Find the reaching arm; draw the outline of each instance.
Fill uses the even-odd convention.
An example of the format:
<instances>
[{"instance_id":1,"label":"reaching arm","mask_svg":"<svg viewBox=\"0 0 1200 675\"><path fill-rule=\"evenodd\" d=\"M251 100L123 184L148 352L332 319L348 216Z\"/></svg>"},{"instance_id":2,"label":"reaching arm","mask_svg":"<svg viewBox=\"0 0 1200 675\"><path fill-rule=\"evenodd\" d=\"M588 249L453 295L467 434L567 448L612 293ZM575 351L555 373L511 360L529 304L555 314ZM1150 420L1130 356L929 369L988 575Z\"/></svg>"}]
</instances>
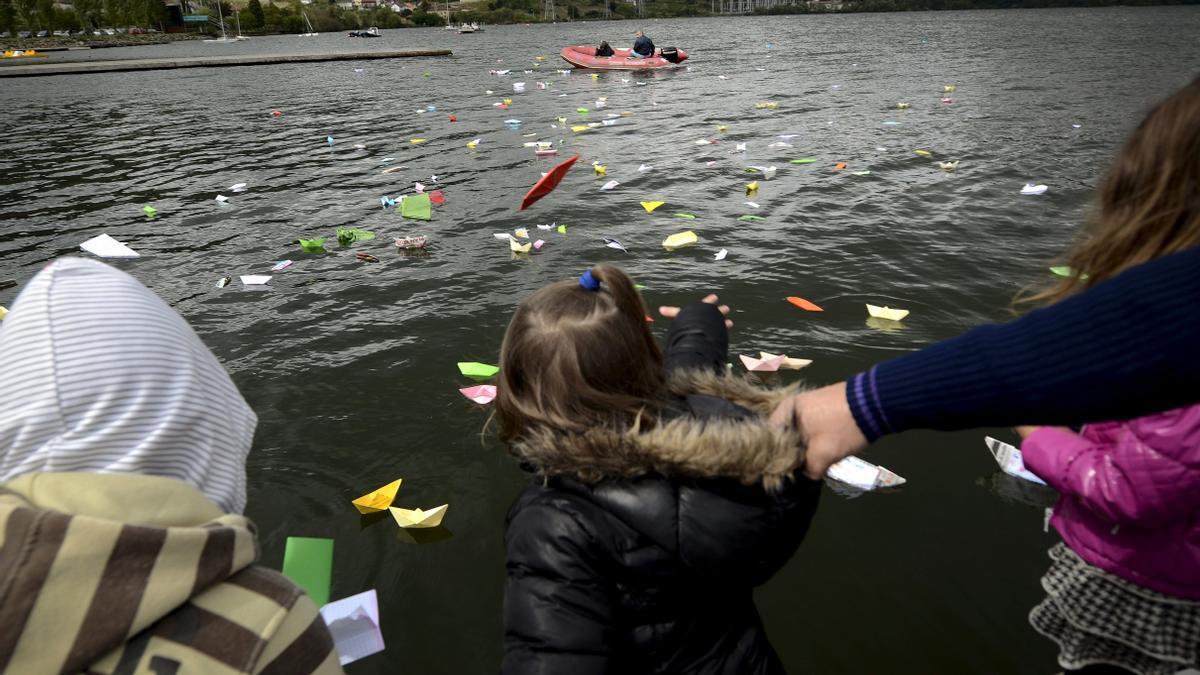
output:
<instances>
[{"instance_id":1,"label":"reaching arm","mask_svg":"<svg viewBox=\"0 0 1200 675\"><path fill-rule=\"evenodd\" d=\"M685 368L698 368L723 373L728 356L728 333L723 312L713 303L701 302L684 307L673 320L668 334L664 362L667 371Z\"/></svg>"},{"instance_id":2,"label":"reaching arm","mask_svg":"<svg viewBox=\"0 0 1200 675\"><path fill-rule=\"evenodd\" d=\"M1200 254L1200 247L1145 263L1066 300L1006 324L981 326L959 336L876 366L846 382L846 400L860 430L871 441L885 434L918 428L946 430L1020 424L1074 425L1095 420L1126 419L1200 401L1200 359L1193 358L1200 339Z\"/></svg>"}]
</instances>

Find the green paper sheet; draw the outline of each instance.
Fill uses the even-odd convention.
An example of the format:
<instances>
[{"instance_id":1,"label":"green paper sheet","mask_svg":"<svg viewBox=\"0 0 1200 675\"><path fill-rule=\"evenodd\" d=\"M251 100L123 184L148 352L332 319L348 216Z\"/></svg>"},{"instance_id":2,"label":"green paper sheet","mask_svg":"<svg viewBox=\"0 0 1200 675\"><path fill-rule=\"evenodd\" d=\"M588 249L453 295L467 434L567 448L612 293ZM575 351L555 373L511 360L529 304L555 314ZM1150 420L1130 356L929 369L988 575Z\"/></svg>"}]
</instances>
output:
<instances>
[{"instance_id":1,"label":"green paper sheet","mask_svg":"<svg viewBox=\"0 0 1200 675\"><path fill-rule=\"evenodd\" d=\"M742 216L737 219L740 221L750 222L753 221L761 221L765 220L765 218L757 216L747 214Z\"/></svg>"},{"instance_id":2,"label":"green paper sheet","mask_svg":"<svg viewBox=\"0 0 1200 675\"><path fill-rule=\"evenodd\" d=\"M282 573L305 590L317 606L321 607L329 602L330 593L334 543L333 539L296 537L288 537L286 544Z\"/></svg>"},{"instance_id":3,"label":"green paper sheet","mask_svg":"<svg viewBox=\"0 0 1200 675\"><path fill-rule=\"evenodd\" d=\"M689 219L696 219L696 216L694 214L686 213L676 213L672 216L676 218Z\"/></svg>"},{"instance_id":4,"label":"green paper sheet","mask_svg":"<svg viewBox=\"0 0 1200 675\"><path fill-rule=\"evenodd\" d=\"M500 370L498 366L475 362L458 362L457 364L460 371L464 376L475 378L489 378L498 374Z\"/></svg>"},{"instance_id":5,"label":"green paper sheet","mask_svg":"<svg viewBox=\"0 0 1200 675\"><path fill-rule=\"evenodd\" d=\"M412 219L431 220L431 201L428 193L419 193L414 195L410 195L404 198L401 204L401 214L403 218Z\"/></svg>"},{"instance_id":6,"label":"green paper sheet","mask_svg":"<svg viewBox=\"0 0 1200 675\"><path fill-rule=\"evenodd\" d=\"M336 233L339 244L346 247L356 241L367 241L375 238L375 234L365 230L354 228L339 228Z\"/></svg>"},{"instance_id":7,"label":"green paper sheet","mask_svg":"<svg viewBox=\"0 0 1200 675\"><path fill-rule=\"evenodd\" d=\"M803 158L801 159L795 159L790 161L791 164L795 164L799 165L815 163L817 160L814 158Z\"/></svg>"}]
</instances>

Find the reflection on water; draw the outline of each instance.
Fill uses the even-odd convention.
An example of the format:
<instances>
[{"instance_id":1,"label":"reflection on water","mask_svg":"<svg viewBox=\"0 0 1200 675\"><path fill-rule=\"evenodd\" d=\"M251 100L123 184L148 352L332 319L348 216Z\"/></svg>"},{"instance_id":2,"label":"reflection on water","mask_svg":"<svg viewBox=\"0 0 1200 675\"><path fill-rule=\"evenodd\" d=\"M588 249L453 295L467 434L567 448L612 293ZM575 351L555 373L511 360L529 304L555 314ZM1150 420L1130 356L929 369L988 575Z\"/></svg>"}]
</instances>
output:
<instances>
[{"instance_id":1,"label":"reflection on water","mask_svg":"<svg viewBox=\"0 0 1200 675\"><path fill-rule=\"evenodd\" d=\"M630 22L496 27L476 36L433 30L384 31L381 39L263 37L232 45L193 44L62 53L52 59L124 58L208 54L450 47L455 57L4 80L5 152L0 154L0 278L25 282L41 265L105 231L144 255L117 265L138 277L184 314L225 364L261 420L249 467L249 514L259 526L264 564L278 567L288 535L335 538L333 598L378 588L387 651L351 666L351 673L493 673L500 656L504 514L527 478L483 429L491 410L462 399L456 361L493 362L515 302L549 281L571 278L598 261L623 265L641 283L649 306L680 305L715 290L733 309L732 357L764 349L815 360L805 371L764 375L766 384L825 383L986 320L1002 319L1017 288L1046 279L1046 267L1073 237L1094 183L1117 145L1150 103L1186 81L1200 58L1200 7L1085 9L658 20L641 22L656 42L688 50L688 67L666 73L561 75L556 49L632 33ZM909 479L903 489L847 499L831 492L795 560L757 595L769 633L792 673L1052 673L1053 649L1026 626L1048 542L1023 508L977 487L997 470L972 433L910 434L881 442L867 457ZM400 504L452 504L443 529L418 533L359 516L349 501L400 476ZM554 193L523 213L516 204L553 161L537 161L529 141L546 141L583 159ZM409 193L433 174L446 199L428 222L406 221L379 199ZM492 233L556 222L543 250L515 257ZM335 235L337 228L362 228L378 238L305 255L296 239ZM900 331L863 321L863 302L912 308ZM263 274L284 258L296 261L260 292L242 292L238 274ZM758 176L757 210L746 205L747 166L777 166L775 177ZM697 232L697 245L667 252L662 239L684 229ZM395 236L428 234L428 251L396 251ZM574 133L568 128L613 112L614 125ZM805 313L785 302L793 294L815 301L825 312ZM1030 179L1050 187L1044 196L1018 194ZM958 85L951 105L940 102L945 84ZM585 166L594 160L608 167L603 179ZM629 253L605 247L604 237L619 239ZM0 302L9 306L19 288L6 288ZM649 214L639 201L667 202ZM961 162L951 174L937 161Z\"/></svg>"}]
</instances>

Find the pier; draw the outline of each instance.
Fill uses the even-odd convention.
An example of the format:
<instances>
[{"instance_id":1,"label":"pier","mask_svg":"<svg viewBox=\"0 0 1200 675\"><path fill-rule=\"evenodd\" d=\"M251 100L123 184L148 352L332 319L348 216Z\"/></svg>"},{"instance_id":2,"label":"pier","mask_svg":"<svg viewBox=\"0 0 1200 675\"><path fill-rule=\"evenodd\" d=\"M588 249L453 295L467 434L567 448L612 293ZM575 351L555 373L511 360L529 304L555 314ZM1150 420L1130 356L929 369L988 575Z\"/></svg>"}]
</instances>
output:
<instances>
[{"instance_id":1,"label":"pier","mask_svg":"<svg viewBox=\"0 0 1200 675\"><path fill-rule=\"evenodd\" d=\"M264 55L235 55L113 60L79 61L52 63L28 63L0 64L0 78L26 77L189 68L209 68L316 62L452 56L452 50L386 50L380 51L344 53Z\"/></svg>"}]
</instances>

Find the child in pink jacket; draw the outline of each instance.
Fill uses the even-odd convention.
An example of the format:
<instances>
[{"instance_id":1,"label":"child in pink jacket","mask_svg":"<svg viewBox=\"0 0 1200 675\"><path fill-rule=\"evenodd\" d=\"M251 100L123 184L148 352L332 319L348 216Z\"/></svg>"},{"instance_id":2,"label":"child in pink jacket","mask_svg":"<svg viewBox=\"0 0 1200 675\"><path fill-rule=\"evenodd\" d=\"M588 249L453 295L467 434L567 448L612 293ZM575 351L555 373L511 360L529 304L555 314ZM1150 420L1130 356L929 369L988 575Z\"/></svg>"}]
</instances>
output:
<instances>
[{"instance_id":1,"label":"child in pink jacket","mask_svg":"<svg viewBox=\"0 0 1200 675\"><path fill-rule=\"evenodd\" d=\"M1200 404L1122 422L1091 423L1079 433L1060 427L1020 427L1025 465L1061 493L1052 521L1064 541L1050 549L1051 567L1041 582L1048 596L1029 615L1034 628L1060 645L1059 664L1069 672L1167 674L1200 666L1200 408ZM1146 261L1200 245L1200 77L1156 107L1137 128L1118 155L1098 193L1098 204L1081 241L1068 256L1069 277L1031 300L1051 304Z\"/></svg>"}]
</instances>

